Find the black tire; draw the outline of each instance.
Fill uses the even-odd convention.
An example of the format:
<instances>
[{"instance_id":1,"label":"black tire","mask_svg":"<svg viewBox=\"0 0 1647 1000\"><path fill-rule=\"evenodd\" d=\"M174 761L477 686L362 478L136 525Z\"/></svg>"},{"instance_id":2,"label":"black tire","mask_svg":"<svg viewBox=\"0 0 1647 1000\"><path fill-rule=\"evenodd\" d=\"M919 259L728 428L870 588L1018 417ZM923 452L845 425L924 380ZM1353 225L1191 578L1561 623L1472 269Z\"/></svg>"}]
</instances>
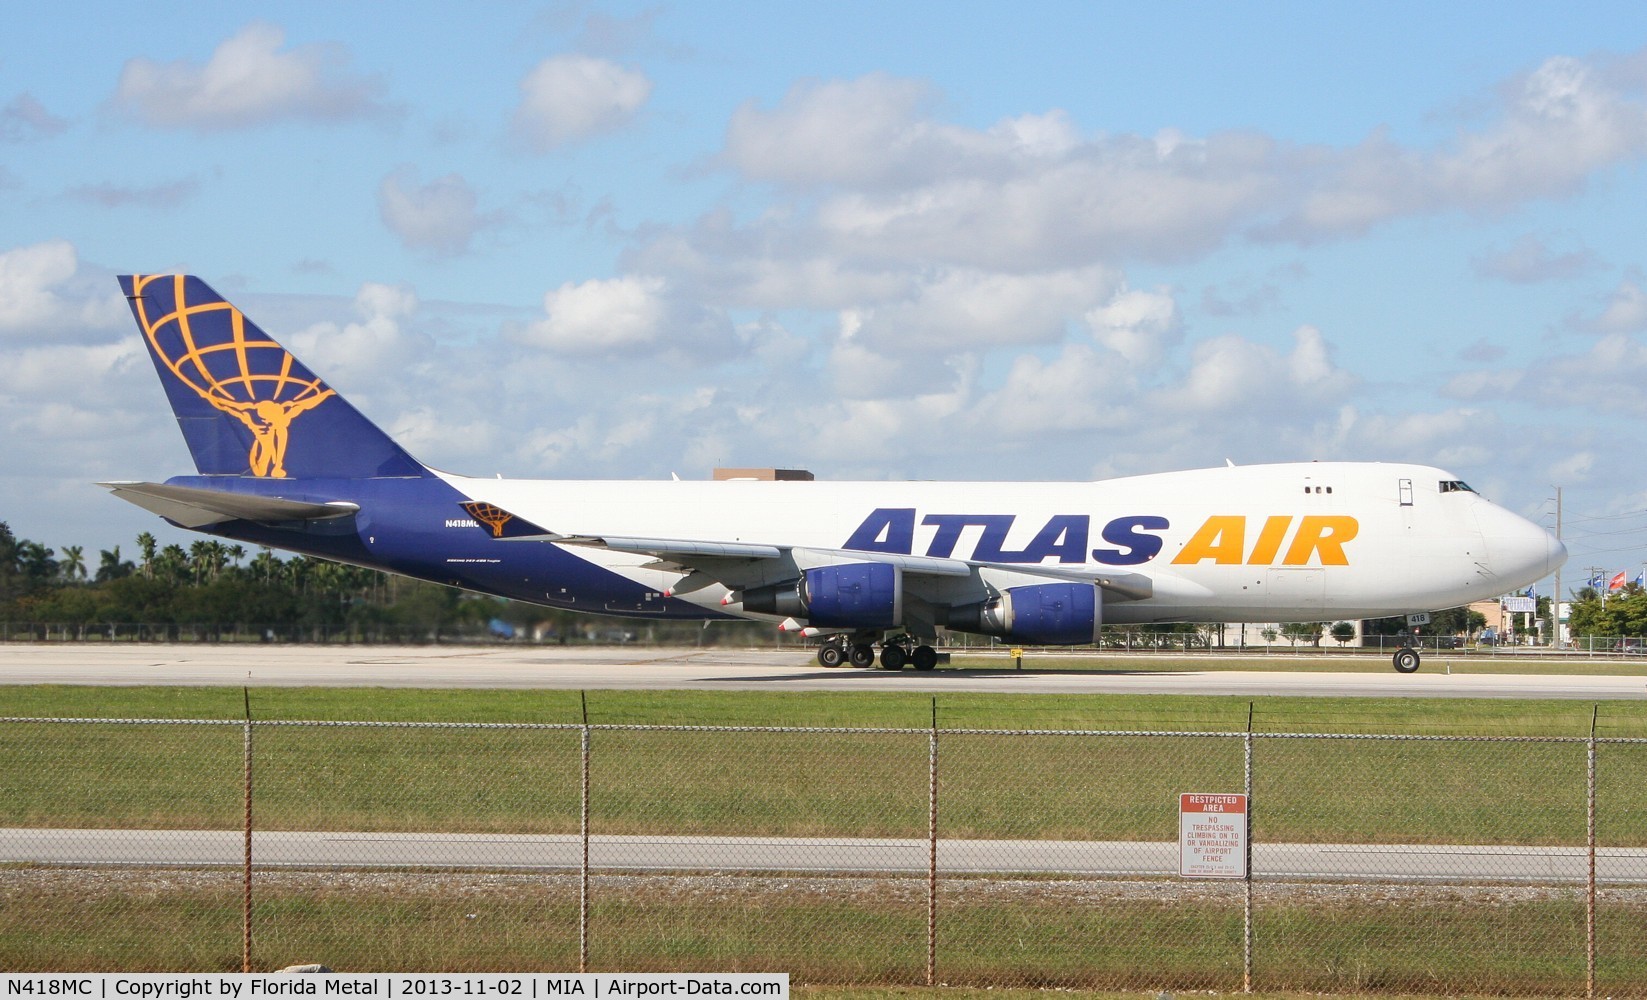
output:
<instances>
[{"instance_id":1,"label":"black tire","mask_svg":"<svg viewBox=\"0 0 1647 1000\"><path fill-rule=\"evenodd\" d=\"M1396 651L1393 658L1393 665L1395 670L1402 673L1413 673L1419 669L1421 661L1420 655L1417 650L1410 648L1403 648Z\"/></svg>"},{"instance_id":2,"label":"black tire","mask_svg":"<svg viewBox=\"0 0 1647 1000\"><path fill-rule=\"evenodd\" d=\"M841 666L845 659L845 654L839 645L831 644L822 645L817 652L817 659L820 665L826 668L836 668Z\"/></svg>"},{"instance_id":3,"label":"black tire","mask_svg":"<svg viewBox=\"0 0 1647 1000\"><path fill-rule=\"evenodd\" d=\"M915 669L919 671L929 671L935 669L938 661L938 654L931 646L921 645L912 650L911 661Z\"/></svg>"},{"instance_id":4,"label":"black tire","mask_svg":"<svg viewBox=\"0 0 1647 1000\"><path fill-rule=\"evenodd\" d=\"M888 644L882 647L880 658L882 668L891 671L899 671L903 669L908 659L908 654L902 645Z\"/></svg>"},{"instance_id":5,"label":"black tire","mask_svg":"<svg viewBox=\"0 0 1647 1000\"><path fill-rule=\"evenodd\" d=\"M850 648L849 658L852 666L861 668L872 667L876 659L873 647L868 644L855 644Z\"/></svg>"}]
</instances>

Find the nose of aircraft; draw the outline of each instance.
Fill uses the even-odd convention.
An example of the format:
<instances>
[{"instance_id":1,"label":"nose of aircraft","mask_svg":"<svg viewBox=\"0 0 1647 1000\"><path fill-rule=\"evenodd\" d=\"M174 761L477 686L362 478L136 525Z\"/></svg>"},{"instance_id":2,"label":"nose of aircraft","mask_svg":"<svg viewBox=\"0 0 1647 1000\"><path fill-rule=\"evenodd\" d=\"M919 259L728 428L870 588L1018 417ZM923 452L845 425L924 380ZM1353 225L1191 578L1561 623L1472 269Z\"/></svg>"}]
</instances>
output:
<instances>
[{"instance_id":1,"label":"nose of aircraft","mask_svg":"<svg viewBox=\"0 0 1647 1000\"><path fill-rule=\"evenodd\" d=\"M1493 574L1502 581L1505 589L1520 588L1552 573L1567 561L1568 555L1565 545L1543 527L1489 502L1483 500L1476 509L1476 518L1487 549L1487 564Z\"/></svg>"}]
</instances>

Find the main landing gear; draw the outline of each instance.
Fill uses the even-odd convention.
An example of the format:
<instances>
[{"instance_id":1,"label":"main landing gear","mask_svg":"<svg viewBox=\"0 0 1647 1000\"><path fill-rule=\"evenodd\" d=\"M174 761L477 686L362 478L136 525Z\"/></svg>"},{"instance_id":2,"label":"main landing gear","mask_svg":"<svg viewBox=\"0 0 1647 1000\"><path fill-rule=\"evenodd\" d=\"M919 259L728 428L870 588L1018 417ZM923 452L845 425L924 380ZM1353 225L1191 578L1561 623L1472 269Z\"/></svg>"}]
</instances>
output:
<instances>
[{"instance_id":1,"label":"main landing gear","mask_svg":"<svg viewBox=\"0 0 1647 1000\"><path fill-rule=\"evenodd\" d=\"M1402 647L1396 651L1393 657L1393 665L1395 670L1402 673L1413 673L1419 669L1421 660L1418 650L1410 647Z\"/></svg>"},{"instance_id":2,"label":"main landing gear","mask_svg":"<svg viewBox=\"0 0 1647 1000\"><path fill-rule=\"evenodd\" d=\"M882 641L879 657L881 669L898 671L909 665L920 671L935 670L939 654L928 644L916 644L916 640L908 635ZM845 664L862 668L875 666L876 652L872 641L841 634L827 638L816 653L819 664L827 668L839 667Z\"/></svg>"}]
</instances>

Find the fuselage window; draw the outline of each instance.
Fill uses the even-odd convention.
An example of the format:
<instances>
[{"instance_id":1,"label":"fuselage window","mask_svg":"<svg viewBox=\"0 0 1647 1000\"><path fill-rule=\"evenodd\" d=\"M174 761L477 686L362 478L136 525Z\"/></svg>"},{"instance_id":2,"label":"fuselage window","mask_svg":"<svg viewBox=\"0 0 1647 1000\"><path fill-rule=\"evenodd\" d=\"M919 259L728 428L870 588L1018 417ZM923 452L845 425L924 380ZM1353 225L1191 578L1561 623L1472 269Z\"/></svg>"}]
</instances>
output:
<instances>
[{"instance_id":1,"label":"fuselage window","mask_svg":"<svg viewBox=\"0 0 1647 1000\"><path fill-rule=\"evenodd\" d=\"M1454 492L1476 492L1463 481L1454 481L1441 481L1439 484L1439 489L1441 493Z\"/></svg>"}]
</instances>

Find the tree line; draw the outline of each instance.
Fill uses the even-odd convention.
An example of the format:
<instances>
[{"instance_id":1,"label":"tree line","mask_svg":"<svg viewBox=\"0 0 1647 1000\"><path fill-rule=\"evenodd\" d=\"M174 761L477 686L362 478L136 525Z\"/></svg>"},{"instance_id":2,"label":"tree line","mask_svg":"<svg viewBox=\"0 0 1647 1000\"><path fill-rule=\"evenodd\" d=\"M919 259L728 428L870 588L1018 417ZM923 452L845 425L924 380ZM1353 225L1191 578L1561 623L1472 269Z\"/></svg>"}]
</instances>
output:
<instances>
[{"instance_id":1,"label":"tree line","mask_svg":"<svg viewBox=\"0 0 1647 1000\"><path fill-rule=\"evenodd\" d=\"M86 627L131 625L208 627L256 632L267 628L288 636L310 628L334 634L432 639L444 636L532 633L545 638L627 641L641 638L638 628L652 629L654 640L658 629L681 632L690 643L701 626L695 623L654 623L638 626L632 621L579 614L475 594L378 571L305 556L282 558L264 547L251 554L244 546L211 539L162 546L148 531L138 535L130 559L120 545L99 552L94 568L84 546L64 546L60 552L38 542L16 537L7 522L0 522L0 622Z\"/></svg>"},{"instance_id":2,"label":"tree line","mask_svg":"<svg viewBox=\"0 0 1647 1000\"><path fill-rule=\"evenodd\" d=\"M99 551L94 569L83 546L67 545L59 552L41 543L16 537L7 523L0 520L0 621L80 626L136 624L348 629L428 636L512 630L550 638L702 642L700 622L651 622L587 615L474 594L377 571L304 556L282 558L266 547L250 554L245 547L212 539L161 546L150 532L138 534L132 559L119 546ZM1574 637L1647 636L1647 591L1633 583L1609 595L1587 587L1575 593L1570 613L1570 632ZM1435 612L1425 635L1475 634L1486 624L1479 614L1451 608ZM1354 631L1347 623L1284 625L1278 634L1294 642L1320 642L1324 632L1342 644ZM718 623L712 636L720 641L770 642L771 627L760 623ZM1408 630L1403 618L1365 622L1367 635L1397 635ZM1144 630L1169 633L1196 631L1195 625L1167 625ZM1549 598L1540 598L1539 611L1548 619Z\"/></svg>"}]
</instances>

